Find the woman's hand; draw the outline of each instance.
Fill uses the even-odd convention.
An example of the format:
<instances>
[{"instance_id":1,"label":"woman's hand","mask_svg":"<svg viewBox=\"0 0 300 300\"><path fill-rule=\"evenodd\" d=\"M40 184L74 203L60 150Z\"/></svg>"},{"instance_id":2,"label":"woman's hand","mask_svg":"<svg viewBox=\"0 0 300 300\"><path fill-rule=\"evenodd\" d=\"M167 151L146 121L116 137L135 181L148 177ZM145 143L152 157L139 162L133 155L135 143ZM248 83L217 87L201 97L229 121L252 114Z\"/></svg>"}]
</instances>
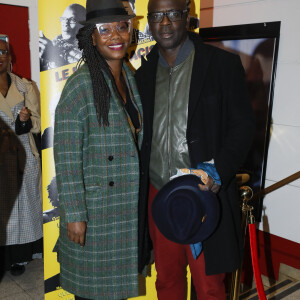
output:
<instances>
[{"instance_id":1,"label":"woman's hand","mask_svg":"<svg viewBox=\"0 0 300 300\"><path fill-rule=\"evenodd\" d=\"M67 234L70 240L74 242L75 243L80 244L81 247L83 247L85 243L86 226L86 222L75 222L71 223L67 223Z\"/></svg>"},{"instance_id":2,"label":"woman's hand","mask_svg":"<svg viewBox=\"0 0 300 300\"><path fill-rule=\"evenodd\" d=\"M28 108L24 107L23 107L19 114L19 117L21 122L25 122L30 118L31 112Z\"/></svg>"}]
</instances>

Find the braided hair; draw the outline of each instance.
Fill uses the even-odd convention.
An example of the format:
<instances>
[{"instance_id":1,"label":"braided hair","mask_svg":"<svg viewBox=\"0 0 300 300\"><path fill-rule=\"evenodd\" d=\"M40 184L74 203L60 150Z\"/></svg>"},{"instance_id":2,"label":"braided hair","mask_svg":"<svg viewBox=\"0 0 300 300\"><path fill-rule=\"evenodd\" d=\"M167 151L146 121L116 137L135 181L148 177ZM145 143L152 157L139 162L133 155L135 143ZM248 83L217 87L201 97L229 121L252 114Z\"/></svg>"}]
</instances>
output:
<instances>
[{"instance_id":1,"label":"braided hair","mask_svg":"<svg viewBox=\"0 0 300 300\"><path fill-rule=\"evenodd\" d=\"M114 82L113 76L108 65L106 61L93 44L92 39L92 34L94 30L95 26L93 25L87 25L79 29L77 36L78 42L78 47L82 52L82 56L78 64L79 67L83 62L87 63L90 73L92 82L94 101L95 108L98 121L100 126L102 125L105 126L109 126L108 115L110 107L110 97L111 93L107 84L104 77L103 71L108 75L110 79Z\"/></svg>"}]
</instances>

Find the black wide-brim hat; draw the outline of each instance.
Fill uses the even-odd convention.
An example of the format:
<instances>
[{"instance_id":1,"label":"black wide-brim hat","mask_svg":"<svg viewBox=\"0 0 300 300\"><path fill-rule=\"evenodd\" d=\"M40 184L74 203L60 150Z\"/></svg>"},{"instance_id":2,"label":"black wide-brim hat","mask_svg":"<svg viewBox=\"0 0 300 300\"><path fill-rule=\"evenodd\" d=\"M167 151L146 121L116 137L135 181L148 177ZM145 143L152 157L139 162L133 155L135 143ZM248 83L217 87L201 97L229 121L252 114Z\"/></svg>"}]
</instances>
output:
<instances>
[{"instance_id":1,"label":"black wide-brim hat","mask_svg":"<svg viewBox=\"0 0 300 300\"><path fill-rule=\"evenodd\" d=\"M123 5L121 0L86 0L86 20L79 21L77 22L83 25L103 23L119 22L119 21L131 19L131 18L135 17L135 14L129 14Z\"/></svg>"},{"instance_id":2,"label":"black wide-brim hat","mask_svg":"<svg viewBox=\"0 0 300 300\"><path fill-rule=\"evenodd\" d=\"M157 194L152 203L152 215L155 223L161 233L168 239L174 242L182 244L192 244L204 241L213 233L218 223L220 212L219 203L216 195L210 191L201 191L198 186L202 182L200 178L194 175L184 175L176 178L167 183Z\"/></svg>"}]
</instances>

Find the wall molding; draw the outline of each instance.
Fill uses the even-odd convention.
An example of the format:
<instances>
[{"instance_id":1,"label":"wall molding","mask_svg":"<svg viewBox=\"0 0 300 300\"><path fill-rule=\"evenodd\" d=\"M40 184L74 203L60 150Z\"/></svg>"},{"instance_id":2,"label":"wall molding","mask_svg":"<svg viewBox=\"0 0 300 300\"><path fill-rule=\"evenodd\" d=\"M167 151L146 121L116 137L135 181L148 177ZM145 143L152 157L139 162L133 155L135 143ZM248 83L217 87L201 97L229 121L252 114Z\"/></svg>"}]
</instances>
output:
<instances>
[{"instance_id":1,"label":"wall molding","mask_svg":"<svg viewBox=\"0 0 300 300\"><path fill-rule=\"evenodd\" d=\"M201 10L215 7L233 5L238 4L242 4L256 2L265 1L263 0L201 0Z\"/></svg>"}]
</instances>

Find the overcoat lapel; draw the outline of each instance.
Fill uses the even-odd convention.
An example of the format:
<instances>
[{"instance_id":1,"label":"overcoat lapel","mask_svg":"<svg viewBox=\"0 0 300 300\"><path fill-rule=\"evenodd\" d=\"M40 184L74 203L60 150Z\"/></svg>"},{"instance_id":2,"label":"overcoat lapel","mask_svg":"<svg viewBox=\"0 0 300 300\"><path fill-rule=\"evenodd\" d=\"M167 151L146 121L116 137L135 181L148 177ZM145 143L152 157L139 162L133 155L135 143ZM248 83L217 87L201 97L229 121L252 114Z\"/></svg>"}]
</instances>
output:
<instances>
[{"instance_id":1,"label":"overcoat lapel","mask_svg":"<svg viewBox=\"0 0 300 300\"><path fill-rule=\"evenodd\" d=\"M141 129L138 135L138 145L139 149L141 149L142 141L143 140L144 124L143 126L144 121L143 110L141 101L140 96L138 92L138 90L133 74L124 61L123 66L127 75L128 81L132 91L134 99L132 99L137 107L139 111L139 113L141 117Z\"/></svg>"},{"instance_id":2,"label":"overcoat lapel","mask_svg":"<svg viewBox=\"0 0 300 300\"><path fill-rule=\"evenodd\" d=\"M193 41L195 48L195 55L194 60L191 80L189 100L188 115L188 121L187 128L189 129L194 113L199 102L201 91L202 90L208 68L213 55L212 51L207 51L207 48L203 47L203 43L201 39L193 34L190 34L189 37Z\"/></svg>"},{"instance_id":3,"label":"overcoat lapel","mask_svg":"<svg viewBox=\"0 0 300 300\"><path fill-rule=\"evenodd\" d=\"M194 44L195 48L195 54L192 73L191 81L189 98L188 117L188 121L187 128L189 129L194 113L198 104L208 68L211 60L213 56L213 51L208 51L206 47L203 47L203 43L200 37L194 33L190 33L189 37ZM144 122L148 122L146 128L151 131L149 136L152 136L153 119L154 107L155 92L156 78L156 74L158 59L158 49L156 45L147 57L151 60L151 63L146 62L142 56L142 65L144 68L142 76L145 83L144 84L145 93L144 94L146 101L144 101L144 114L147 113L147 117Z\"/></svg>"},{"instance_id":4,"label":"overcoat lapel","mask_svg":"<svg viewBox=\"0 0 300 300\"><path fill-rule=\"evenodd\" d=\"M144 97L145 101L144 102L144 107L145 123L147 122L145 129L148 129L148 135L151 139L152 135L153 119L155 99L156 74L158 59L158 51L156 45L151 51L148 56L150 60L151 58L151 63L148 63L142 56L142 64L145 68L143 74L142 72L142 76L144 83L144 91L145 89Z\"/></svg>"},{"instance_id":5,"label":"overcoat lapel","mask_svg":"<svg viewBox=\"0 0 300 300\"><path fill-rule=\"evenodd\" d=\"M116 106L120 115L122 119L122 123L125 126L129 136L132 141L132 144L135 144L135 141L132 133L131 128L129 124L127 116L124 110L125 109L121 102L117 93L117 92L113 86L113 84L106 74L104 72L104 75L108 84L110 90L112 94L111 93L111 98ZM129 76L128 72L129 73L127 68L123 66L124 68L127 76Z\"/></svg>"},{"instance_id":6,"label":"overcoat lapel","mask_svg":"<svg viewBox=\"0 0 300 300\"><path fill-rule=\"evenodd\" d=\"M0 95L0 110L1 110L9 117L13 120L15 120L15 119L11 111L12 108L19 103L23 101L24 101L24 99L17 89L13 82L11 85L9 89L6 97L2 97L4 96L1 94Z\"/></svg>"}]
</instances>

